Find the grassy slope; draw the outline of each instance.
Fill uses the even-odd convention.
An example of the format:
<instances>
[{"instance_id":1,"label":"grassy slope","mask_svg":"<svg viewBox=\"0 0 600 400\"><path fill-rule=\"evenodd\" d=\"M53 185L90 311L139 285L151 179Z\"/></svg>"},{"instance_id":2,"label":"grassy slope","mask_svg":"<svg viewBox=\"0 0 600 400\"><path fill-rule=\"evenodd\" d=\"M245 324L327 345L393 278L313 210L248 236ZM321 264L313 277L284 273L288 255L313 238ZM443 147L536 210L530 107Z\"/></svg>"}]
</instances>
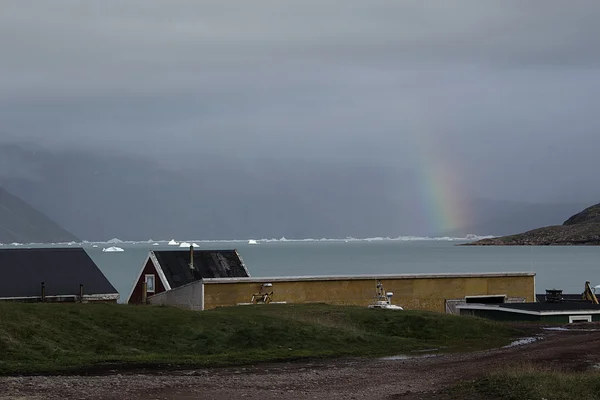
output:
<instances>
[{"instance_id":1,"label":"grassy slope","mask_svg":"<svg viewBox=\"0 0 600 400\"><path fill-rule=\"evenodd\" d=\"M502 343L519 333L502 325L488 321L435 313L370 310L365 308L318 305L274 305L254 307L240 307L201 312L193 312L173 308L96 304L20 304L0 303L0 373L43 372L102 367L113 364L122 366L157 364L209 366L306 357L375 355L393 354L441 346L466 348L466 346L481 347Z\"/></svg>"},{"instance_id":2,"label":"grassy slope","mask_svg":"<svg viewBox=\"0 0 600 400\"><path fill-rule=\"evenodd\" d=\"M600 399L600 371L576 372L568 372L548 371L535 367L526 367L513 368L493 373L488 377L475 382L458 390L466 398L491 398L501 400L537 400L541 399L552 400L577 399Z\"/></svg>"}]
</instances>

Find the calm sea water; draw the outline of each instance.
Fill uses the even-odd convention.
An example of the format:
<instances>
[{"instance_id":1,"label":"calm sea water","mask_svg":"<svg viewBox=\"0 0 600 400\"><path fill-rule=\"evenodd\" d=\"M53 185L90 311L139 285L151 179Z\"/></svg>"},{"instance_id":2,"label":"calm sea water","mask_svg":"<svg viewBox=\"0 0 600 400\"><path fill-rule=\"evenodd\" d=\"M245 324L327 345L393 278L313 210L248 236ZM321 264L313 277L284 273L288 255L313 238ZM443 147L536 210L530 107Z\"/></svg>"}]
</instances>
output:
<instances>
[{"instance_id":1,"label":"calm sea water","mask_svg":"<svg viewBox=\"0 0 600 400\"><path fill-rule=\"evenodd\" d=\"M245 242L197 242L201 249L238 249L252 276L257 277L312 275L433 273L486 272L535 272L537 293L541 293L547 288L561 288L567 293L582 293L586 279L594 286L600 283L600 247L581 247L577 246L563 247L482 247L456 246L462 242L452 241L416 240L412 241L382 240L378 241L361 241L261 242L257 245L250 245ZM122 298L126 298L140 268L150 250L178 249L163 242L156 246L151 243L129 243L107 244L83 244L84 248L119 292ZM103 252L101 249L118 245L124 252Z\"/></svg>"}]
</instances>

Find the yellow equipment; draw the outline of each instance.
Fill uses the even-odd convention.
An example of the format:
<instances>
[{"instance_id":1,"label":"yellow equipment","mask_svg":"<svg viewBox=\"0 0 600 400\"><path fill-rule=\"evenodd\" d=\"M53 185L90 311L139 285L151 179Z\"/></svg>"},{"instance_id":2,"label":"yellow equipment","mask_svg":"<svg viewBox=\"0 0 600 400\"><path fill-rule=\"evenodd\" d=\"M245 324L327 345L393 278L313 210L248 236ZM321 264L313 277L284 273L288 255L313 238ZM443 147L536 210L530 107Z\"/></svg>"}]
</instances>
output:
<instances>
[{"instance_id":1,"label":"yellow equipment","mask_svg":"<svg viewBox=\"0 0 600 400\"><path fill-rule=\"evenodd\" d=\"M585 300L591 301L594 304L599 304L599 302L594 292L591 288L590 283L589 281L586 281L585 285L585 289L582 297Z\"/></svg>"},{"instance_id":2,"label":"yellow equipment","mask_svg":"<svg viewBox=\"0 0 600 400\"><path fill-rule=\"evenodd\" d=\"M251 303L254 304L267 304L271 302L273 295L273 290L271 289L269 293L268 288L272 288L273 285L270 283L265 283L261 285L261 288L259 292L252 295Z\"/></svg>"}]
</instances>

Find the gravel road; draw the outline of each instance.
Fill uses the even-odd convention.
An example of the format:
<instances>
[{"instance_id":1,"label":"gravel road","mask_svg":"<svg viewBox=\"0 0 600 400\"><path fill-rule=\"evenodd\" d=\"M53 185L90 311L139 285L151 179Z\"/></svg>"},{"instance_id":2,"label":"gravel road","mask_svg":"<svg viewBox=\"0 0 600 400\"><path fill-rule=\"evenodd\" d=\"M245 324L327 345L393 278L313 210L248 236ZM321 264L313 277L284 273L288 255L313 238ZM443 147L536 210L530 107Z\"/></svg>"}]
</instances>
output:
<instances>
[{"instance_id":1,"label":"gravel road","mask_svg":"<svg viewBox=\"0 0 600 400\"><path fill-rule=\"evenodd\" d=\"M222 400L253 399L267 400L274 399L404 399L408 400L441 398L435 393L460 381L474 379L492 370L525 363L542 364L565 370L582 370L598 363L594 354L600 354L600 330L586 330L567 331L546 329L539 334L539 340L523 345L472 353L451 354L407 359L352 359L263 364L243 367L204 369L185 371L139 371L120 374L116 372L92 376L20 376L0 378L0 400L113 399L150 400L154 399L175 400L208 399Z\"/></svg>"}]
</instances>

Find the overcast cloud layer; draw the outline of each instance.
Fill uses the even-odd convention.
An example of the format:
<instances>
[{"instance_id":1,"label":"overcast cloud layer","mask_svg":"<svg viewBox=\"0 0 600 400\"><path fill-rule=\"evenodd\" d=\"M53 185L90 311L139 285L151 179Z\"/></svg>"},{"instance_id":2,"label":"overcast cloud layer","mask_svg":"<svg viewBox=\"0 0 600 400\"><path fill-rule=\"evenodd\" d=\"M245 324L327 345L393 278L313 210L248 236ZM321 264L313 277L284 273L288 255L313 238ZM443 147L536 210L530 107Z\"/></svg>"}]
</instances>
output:
<instances>
[{"instance_id":1,"label":"overcast cloud layer","mask_svg":"<svg viewBox=\"0 0 600 400\"><path fill-rule=\"evenodd\" d=\"M588 186L597 180L597 150L600 146L600 52L598 48L600 4L599 0L463 1L266 1L44 1L0 0L0 132L2 140L34 139L53 147L112 148L167 158L192 151L245 160L265 158L322 160L348 164L365 163L401 172L419 170L436 158L436 165L458 175L469 194L503 199L588 201L600 193Z\"/></svg>"}]
</instances>

